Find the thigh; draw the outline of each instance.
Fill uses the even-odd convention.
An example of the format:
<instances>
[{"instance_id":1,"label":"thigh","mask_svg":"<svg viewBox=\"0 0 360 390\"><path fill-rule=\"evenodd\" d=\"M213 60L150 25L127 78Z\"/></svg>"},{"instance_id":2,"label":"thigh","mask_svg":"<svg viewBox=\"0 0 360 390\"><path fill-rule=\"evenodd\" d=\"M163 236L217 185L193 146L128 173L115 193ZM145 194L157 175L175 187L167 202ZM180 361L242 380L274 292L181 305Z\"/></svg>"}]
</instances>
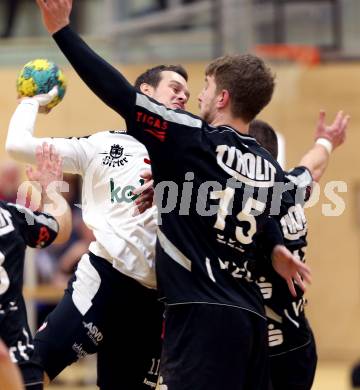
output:
<instances>
[{"instance_id":1,"label":"thigh","mask_svg":"<svg viewBox=\"0 0 360 390\"><path fill-rule=\"evenodd\" d=\"M161 358L160 379L161 384L168 386L168 390L223 390L269 390L269 379L266 336L266 324L264 319L246 311L225 306L199 304L197 305L188 305L174 306L167 309L164 344Z\"/></svg>"},{"instance_id":2,"label":"thigh","mask_svg":"<svg viewBox=\"0 0 360 390\"><path fill-rule=\"evenodd\" d=\"M98 385L101 390L128 390L150 390L155 388L158 376L161 350L161 333L163 317L163 304L157 301L157 292L146 288L137 283L123 281L122 289L126 287L126 301L117 310L115 306L112 312L111 321L106 328L106 337L98 352Z\"/></svg>"},{"instance_id":3,"label":"thigh","mask_svg":"<svg viewBox=\"0 0 360 390\"><path fill-rule=\"evenodd\" d=\"M53 311L48 315L36 334L34 339L35 351L32 359L34 363L40 365L51 380L55 377L67 366L88 354L96 353L104 338L103 330L106 320L107 304L109 300L106 276L99 267L95 267L90 261L88 255L84 255L81 260L74 275L70 280L66 291L62 299Z\"/></svg>"},{"instance_id":4,"label":"thigh","mask_svg":"<svg viewBox=\"0 0 360 390\"><path fill-rule=\"evenodd\" d=\"M292 389L293 390L310 390L314 380L317 362L317 356L314 338L312 337L309 343L303 347L279 356L274 356L270 358L271 379L274 390Z\"/></svg>"}]
</instances>

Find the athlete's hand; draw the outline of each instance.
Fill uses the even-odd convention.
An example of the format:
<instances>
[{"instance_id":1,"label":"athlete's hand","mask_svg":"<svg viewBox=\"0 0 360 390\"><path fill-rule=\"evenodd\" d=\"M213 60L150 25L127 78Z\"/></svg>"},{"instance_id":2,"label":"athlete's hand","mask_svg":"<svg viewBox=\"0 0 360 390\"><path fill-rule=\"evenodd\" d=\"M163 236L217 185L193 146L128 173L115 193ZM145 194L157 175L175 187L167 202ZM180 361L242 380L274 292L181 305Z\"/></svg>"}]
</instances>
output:
<instances>
[{"instance_id":1,"label":"athlete's hand","mask_svg":"<svg viewBox=\"0 0 360 390\"><path fill-rule=\"evenodd\" d=\"M136 207L135 214L137 215L142 213L153 206L154 194L152 174L151 170L146 170L140 175L145 181L143 185L133 190L133 195L139 195L135 202Z\"/></svg>"},{"instance_id":2,"label":"athlete's hand","mask_svg":"<svg viewBox=\"0 0 360 390\"><path fill-rule=\"evenodd\" d=\"M345 115L343 111L339 111L336 116L334 120L330 125L326 125L325 120L325 111L321 110L320 112L315 135L315 140L322 138L328 139L331 143L333 148L334 149L342 144L345 140L347 127L350 119L350 115Z\"/></svg>"},{"instance_id":3,"label":"athlete's hand","mask_svg":"<svg viewBox=\"0 0 360 390\"><path fill-rule=\"evenodd\" d=\"M23 97L19 99L19 102L26 99L31 99L36 100L39 104L39 113L43 113L48 114L51 110L51 108L46 107L58 94L58 87L54 86L48 93L35 95L32 97Z\"/></svg>"},{"instance_id":4,"label":"athlete's hand","mask_svg":"<svg viewBox=\"0 0 360 390\"><path fill-rule=\"evenodd\" d=\"M64 27L70 24L70 15L72 7L72 0L36 0L37 3L41 11L43 22L47 30L51 34L53 34L60 30Z\"/></svg>"},{"instance_id":5,"label":"athlete's hand","mask_svg":"<svg viewBox=\"0 0 360 390\"><path fill-rule=\"evenodd\" d=\"M26 173L30 181L35 181L39 183L43 192L51 190L47 187L52 183L56 184L50 187L54 190L56 190L56 185L59 185L62 181L63 177L62 166L62 159L60 155L56 152L53 145L49 146L46 142L41 146L36 147L36 167L34 168L29 165L26 169Z\"/></svg>"},{"instance_id":6,"label":"athlete's hand","mask_svg":"<svg viewBox=\"0 0 360 390\"><path fill-rule=\"evenodd\" d=\"M272 255L272 263L273 267L278 274L285 279L288 285L290 291L293 296L296 297L296 290L294 284L295 282L305 293L306 287L306 283L309 284L311 283L311 275L310 268L306 264L302 262L291 253L285 246L281 245L276 245L273 250Z\"/></svg>"},{"instance_id":7,"label":"athlete's hand","mask_svg":"<svg viewBox=\"0 0 360 390\"><path fill-rule=\"evenodd\" d=\"M40 106L45 106L51 102L58 94L58 86L54 86L48 93L44 94L35 95L31 98L38 102Z\"/></svg>"}]
</instances>

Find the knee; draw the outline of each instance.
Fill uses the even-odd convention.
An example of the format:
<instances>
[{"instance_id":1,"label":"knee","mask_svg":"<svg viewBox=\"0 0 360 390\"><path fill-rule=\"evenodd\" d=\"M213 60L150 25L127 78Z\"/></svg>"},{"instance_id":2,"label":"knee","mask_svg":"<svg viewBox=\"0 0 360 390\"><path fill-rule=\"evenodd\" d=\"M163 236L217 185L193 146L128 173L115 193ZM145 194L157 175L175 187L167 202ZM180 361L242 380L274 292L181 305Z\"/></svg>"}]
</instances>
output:
<instances>
[{"instance_id":1,"label":"knee","mask_svg":"<svg viewBox=\"0 0 360 390\"><path fill-rule=\"evenodd\" d=\"M10 358L8 350L4 343L0 341L0 362L5 362L10 360Z\"/></svg>"}]
</instances>

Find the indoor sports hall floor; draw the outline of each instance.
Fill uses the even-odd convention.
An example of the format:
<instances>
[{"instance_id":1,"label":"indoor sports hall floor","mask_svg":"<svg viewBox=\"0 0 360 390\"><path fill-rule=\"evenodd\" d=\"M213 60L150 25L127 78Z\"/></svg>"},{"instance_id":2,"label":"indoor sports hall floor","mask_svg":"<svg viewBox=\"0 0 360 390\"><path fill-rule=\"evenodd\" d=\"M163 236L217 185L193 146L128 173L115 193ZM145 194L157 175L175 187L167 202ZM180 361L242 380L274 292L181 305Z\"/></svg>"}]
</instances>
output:
<instances>
[{"instance_id":1,"label":"indoor sports hall floor","mask_svg":"<svg viewBox=\"0 0 360 390\"><path fill-rule=\"evenodd\" d=\"M349 365L344 363L337 363L321 363L319 366L315 383L312 390L351 390L351 387L349 383ZM67 369L62 375L61 379L65 382L70 383L68 382L76 383L77 380L82 380L87 377L89 378L89 369L80 365L73 366ZM93 385L84 385L80 386L75 384L71 385L67 384L49 386L48 389L55 390L97 390L98 388ZM91 370L91 377L95 371Z\"/></svg>"}]
</instances>

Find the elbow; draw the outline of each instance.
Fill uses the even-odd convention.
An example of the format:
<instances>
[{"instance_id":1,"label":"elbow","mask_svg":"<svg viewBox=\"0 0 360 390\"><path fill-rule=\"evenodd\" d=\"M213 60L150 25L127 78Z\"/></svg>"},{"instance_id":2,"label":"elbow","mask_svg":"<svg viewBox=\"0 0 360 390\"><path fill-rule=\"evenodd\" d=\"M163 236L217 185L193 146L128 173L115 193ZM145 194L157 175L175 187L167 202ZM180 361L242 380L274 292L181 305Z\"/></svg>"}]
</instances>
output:
<instances>
[{"instance_id":1,"label":"elbow","mask_svg":"<svg viewBox=\"0 0 360 390\"><path fill-rule=\"evenodd\" d=\"M16 145L9 139L9 136L6 140L5 147L6 152L11 156L15 153L16 153L17 149Z\"/></svg>"},{"instance_id":2,"label":"elbow","mask_svg":"<svg viewBox=\"0 0 360 390\"><path fill-rule=\"evenodd\" d=\"M68 241L70 237L71 231L65 231L67 232L59 231L57 238L54 241L54 243L59 244L64 244Z\"/></svg>"},{"instance_id":3,"label":"elbow","mask_svg":"<svg viewBox=\"0 0 360 390\"><path fill-rule=\"evenodd\" d=\"M21 154L22 156L23 151L21 147L18 143L19 142L15 142L8 137L5 144L5 149L9 156L16 160L22 159L21 158Z\"/></svg>"},{"instance_id":4,"label":"elbow","mask_svg":"<svg viewBox=\"0 0 360 390\"><path fill-rule=\"evenodd\" d=\"M72 217L71 213L70 208L67 208L66 212L61 216L56 218L58 223L59 227L58 235L54 241L54 243L58 244L62 244L66 243L69 239L72 231Z\"/></svg>"}]
</instances>

